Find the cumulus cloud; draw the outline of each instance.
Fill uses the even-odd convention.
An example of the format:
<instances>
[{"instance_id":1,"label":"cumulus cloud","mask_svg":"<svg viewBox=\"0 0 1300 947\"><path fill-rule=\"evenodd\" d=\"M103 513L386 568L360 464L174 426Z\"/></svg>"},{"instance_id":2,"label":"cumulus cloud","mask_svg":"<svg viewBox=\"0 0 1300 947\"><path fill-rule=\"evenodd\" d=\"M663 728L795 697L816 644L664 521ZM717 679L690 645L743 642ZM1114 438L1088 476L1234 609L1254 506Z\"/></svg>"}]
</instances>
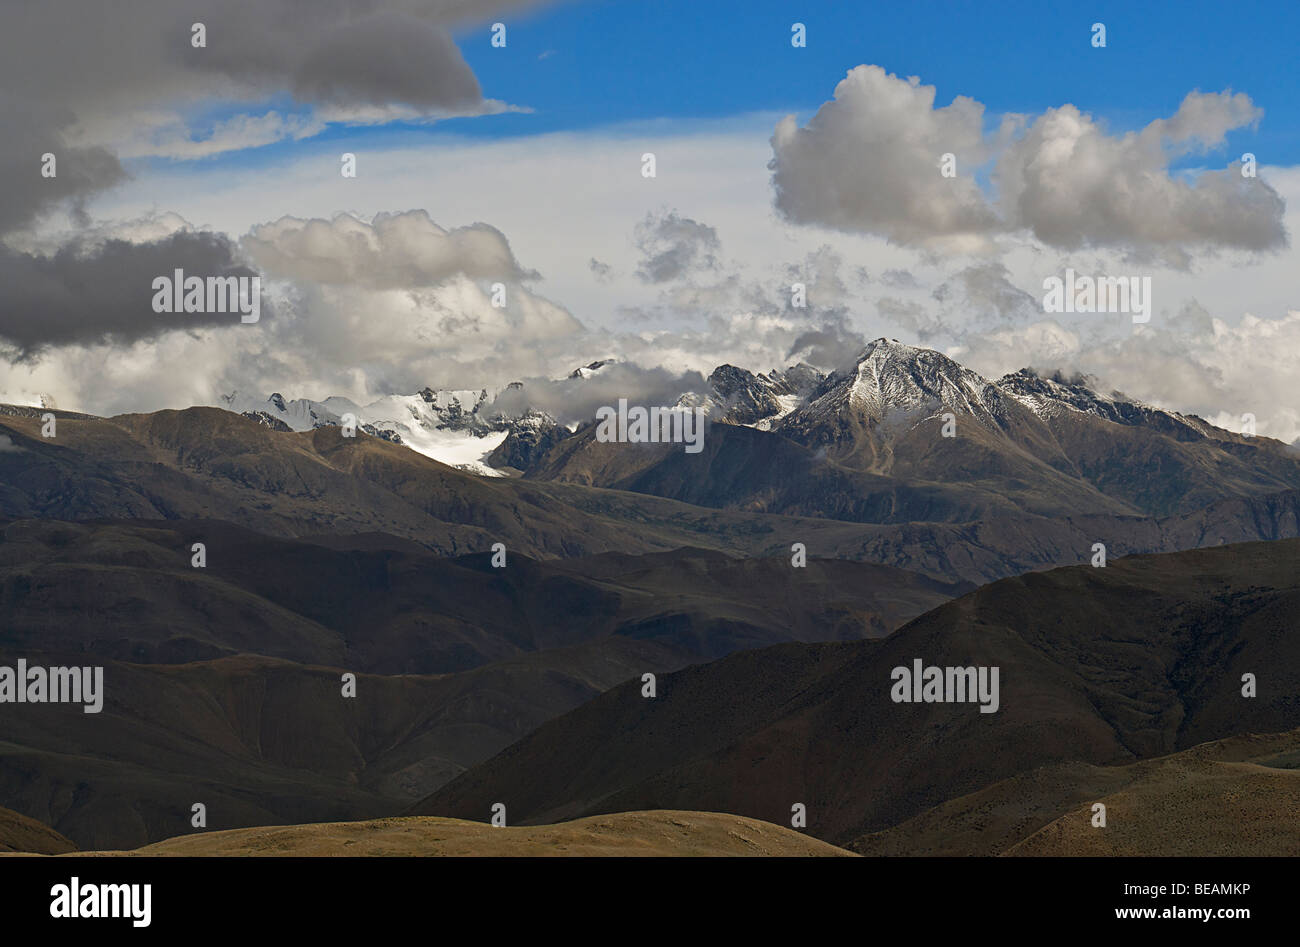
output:
<instances>
[{"instance_id":1,"label":"cumulus cloud","mask_svg":"<svg viewBox=\"0 0 1300 947\"><path fill-rule=\"evenodd\" d=\"M408 393L424 387L476 387L549 371L585 329L564 307L529 289L524 283L539 277L517 261L504 234L482 222L449 230L437 225L424 210L378 215L368 221L344 214L330 220L286 218L254 227L240 243L250 258L278 283L284 295L284 316L266 330L261 345L274 355L281 381L267 381L262 371L260 385L286 386L286 379L307 379L321 395L337 393L359 400L395 393ZM259 379L248 373L235 381L228 373L223 385L258 390Z\"/></svg>"},{"instance_id":2,"label":"cumulus cloud","mask_svg":"<svg viewBox=\"0 0 1300 947\"><path fill-rule=\"evenodd\" d=\"M493 306L491 292L462 274L429 288L376 290L324 284L298 284L294 297L294 315L264 341L298 363L287 378L309 378L326 387L365 385L365 394L409 393L430 384L440 387L475 387L545 370L582 330L582 325L562 306L517 286L508 288L505 307Z\"/></svg>"},{"instance_id":3,"label":"cumulus cloud","mask_svg":"<svg viewBox=\"0 0 1300 947\"><path fill-rule=\"evenodd\" d=\"M1169 143L1182 150L1218 144L1226 131L1256 121L1260 113L1245 95L1189 95L1172 119L1157 120L1138 132L1111 137L1089 116L1071 105L1046 111L999 158L995 175L1005 216L1015 226L1027 229L1041 242L1057 248L1111 247L1154 256L1185 266L1194 248L1260 251L1284 247L1288 239L1282 224L1284 201L1263 179L1241 177L1239 162L1221 170L1203 172L1193 181L1169 174Z\"/></svg>"},{"instance_id":4,"label":"cumulus cloud","mask_svg":"<svg viewBox=\"0 0 1300 947\"><path fill-rule=\"evenodd\" d=\"M858 66L836 86L833 101L824 104L802 129L791 115L777 125L771 141L774 154L771 164L777 209L792 222L879 234L901 244L926 244L942 238L973 238L976 242L998 229L998 220L969 175L945 178L938 167L942 154L954 153L960 169L979 166L988 158L982 129L984 106L961 95L946 107L934 108L936 87L921 85L916 77L904 81L877 66Z\"/></svg>"},{"instance_id":5,"label":"cumulus cloud","mask_svg":"<svg viewBox=\"0 0 1300 947\"><path fill-rule=\"evenodd\" d=\"M1282 197L1263 179L1242 177L1238 163L1190 177L1169 171L1171 158L1223 145L1227 132L1257 123L1263 113L1244 93L1189 93L1173 116L1153 121L1139 131L1114 136L1073 104L1050 109L1031 121L1006 115L995 132L983 132L983 105L961 95L942 108L934 108L935 90L914 77L904 80L876 66L858 66L836 87L834 100L823 105L803 128L789 115L778 124L773 137L772 180L777 210L792 222L880 235L897 244L961 251L983 250L1000 233L1027 233L1048 246L1063 249L1112 248L1186 267L1194 250L1272 251L1287 246ZM977 186L973 173L992 160L993 200ZM956 156L957 177L941 176L937 163L945 152Z\"/></svg>"},{"instance_id":6,"label":"cumulus cloud","mask_svg":"<svg viewBox=\"0 0 1300 947\"><path fill-rule=\"evenodd\" d=\"M378 214L368 222L346 213L329 220L287 217L254 227L241 241L242 247L272 277L377 289L431 286L459 273L477 279L521 280L538 278L536 273L524 270L516 260L504 235L496 228L480 222L448 231L435 223L425 210Z\"/></svg>"},{"instance_id":7,"label":"cumulus cloud","mask_svg":"<svg viewBox=\"0 0 1300 947\"><path fill-rule=\"evenodd\" d=\"M641 254L637 275L643 282L659 284L682 279L694 273L718 268L719 239L714 228L673 212L650 214L634 228L634 241Z\"/></svg>"}]
</instances>

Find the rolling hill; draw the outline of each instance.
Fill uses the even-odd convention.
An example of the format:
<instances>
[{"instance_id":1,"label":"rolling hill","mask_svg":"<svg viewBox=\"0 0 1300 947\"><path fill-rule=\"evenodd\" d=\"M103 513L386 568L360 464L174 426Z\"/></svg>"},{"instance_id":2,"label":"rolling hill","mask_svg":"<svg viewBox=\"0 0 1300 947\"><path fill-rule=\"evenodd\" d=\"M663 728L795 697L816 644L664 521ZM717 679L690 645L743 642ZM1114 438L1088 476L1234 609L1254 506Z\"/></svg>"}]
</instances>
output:
<instances>
[{"instance_id":1,"label":"rolling hill","mask_svg":"<svg viewBox=\"0 0 1300 947\"><path fill-rule=\"evenodd\" d=\"M1285 731L1300 725L1300 649L1292 618L1300 602L1300 541L1280 541L1122 559L1102 568L1072 567L1001 580L926 613L886 639L842 644L780 645L685 669L662 681L656 700L643 699L634 685L622 685L537 731L457 778L410 811L456 817L481 811L487 799L505 801L518 821L544 822L605 812L662 807L726 811L782 822L794 802L807 805L809 833L838 844L893 826L941 803L1046 764L1078 762L1101 766L1122 765L1241 733ZM999 667L1000 709L984 714L972 703L895 703L891 698L892 670L918 660L941 667ZM1255 674L1258 696L1243 696L1243 674Z\"/></svg>"}]
</instances>

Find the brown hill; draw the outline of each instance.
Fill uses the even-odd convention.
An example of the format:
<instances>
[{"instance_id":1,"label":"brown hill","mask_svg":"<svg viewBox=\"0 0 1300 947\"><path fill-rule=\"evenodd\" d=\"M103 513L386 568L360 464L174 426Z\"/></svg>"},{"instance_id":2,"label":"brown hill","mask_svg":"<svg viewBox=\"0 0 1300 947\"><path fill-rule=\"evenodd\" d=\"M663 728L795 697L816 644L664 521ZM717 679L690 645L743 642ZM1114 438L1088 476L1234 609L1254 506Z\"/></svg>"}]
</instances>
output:
<instances>
[{"instance_id":1,"label":"brown hill","mask_svg":"<svg viewBox=\"0 0 1300 947\"><path fill-rule=\"evenodd\" d=\"M6 808L0 808L0 853L22 853L54 855L76 851L76 846L69 840L43 823Z\"/></svg>"},{"instance_id":2,"label":"brown hill","mask_svg":"<svg viewBox=\"0 0 1300 947\"><path fill-rule=\"evenodd\" d=\"M1300 856L1300 742L1293 733L1285 745L1285 758L1270 757L1240 761L1189 751L1161 760L1129 785L1094 801L1106 805L1106 828L1091 827L1091 805L1066 813L1006 851L1007 855L1146 856Z\"/></svg>"},{"instance_id":3,"label":"brown hill","mask_svg":"<svg viewBox=\"0 0 1300 947\"><path fill-rule=\"evenodd\" d=\"M75 523L41 520L0 521L0 641L13 651L80 651L136 663L180 663L245 653L378 673L443 673L459 671L531 652L574 646L614 636L660 643L696 659L787 640L848 640L883 635L933 606L971 588L873 564L812 558L798 570L785 559L736 560L715 551L686 549L646 557L617 554L542 562L514 552L500 569L492 567L490 553L447 559L421 549L343 549L270 537L217 521L150 521ZM191 566L193 544L205 545L206 568Z\"/></svg>"},{"instance_id":4,"label":"brown hill","mask_svg":"<svg viewBox=\"0 0 1300 947\"><path fill-rule=\"evenodd\" d=\"M105 419L60 417L55 439L42 439L37 417L5 416L0 427L17 449L0 454L0 515L55 518L217 519L238 522L268 534L290 536L344 532L381 532L416 539L434 550L451 555L487 549L496 541L522 552L559 555L615 549L636 551L680 544L657 545L652 537L631 542L610 524L567 507L534 487L466 474L376 437L345 438L336 426L301 434L276 432L249 419L212 407Z\"/></svg>"},{"instance_id":5,"label":"brown hill","mask_svg":"<svg viewBox=\"0 0 1300 947\"><path fill-rule=\"evenodd\" d=\"M644 700L635 686L623 685L553 722L453 781L413 809L413 813L462 816L500 799L519 821L548 821L602 812L650 808L699 808L785 822L794 802L807 805L809 833L838 843L891 826L955 797L1051 762L1120 765L1243 732L1276 732L1300 726L1300 639L1290 633L1300 600L1300 541L1281 541L1117 560L1105 568L1073 567L1002 580L935 609L883 640L847 644L783 645L685 669L661 682L658 699ZM987 715L972 703L894 703L891 670L917 660L942 667L993 666L1000 668L1000 707ZM1242 697L1242 676L1257 675L1258 697Z\"/></svg>"},{"instance_id":6,"label":"brown hill","mask_svg":"<svg viewBox=\"0 0 1300 947\"><path fill-rule=\"evenodd\" d=\"M1040 767L937 806L896 826L858 838L849 847L863 855L986 855L1013 854L1096 855L1100 854L1217 856L1298 854L1300 846L1300 730L1281 734L1233 737L1204 744L1167 756L1122 766L1106 767L1074 762ZM1092 827L1093 804L1106 805L1107 827Z\"/></svg>"},{"instance_id":7,"label":"brown hill","mask_svg":"<svg viewBox=\"0 0 1300 947\"><path fill-rule=\"evenodd\" d=\"M483 822L422 817L240 829L180 836L130 851L104 851L85 854L177 857L236 857L259 856L308 857L349 856L549 857L668 857L672 856L739 857L845 857L854 854L786 828L734 815L696 812L655 811L609 815L552 825L532 827L494 827Z\"/></svg>"}]
</instances>

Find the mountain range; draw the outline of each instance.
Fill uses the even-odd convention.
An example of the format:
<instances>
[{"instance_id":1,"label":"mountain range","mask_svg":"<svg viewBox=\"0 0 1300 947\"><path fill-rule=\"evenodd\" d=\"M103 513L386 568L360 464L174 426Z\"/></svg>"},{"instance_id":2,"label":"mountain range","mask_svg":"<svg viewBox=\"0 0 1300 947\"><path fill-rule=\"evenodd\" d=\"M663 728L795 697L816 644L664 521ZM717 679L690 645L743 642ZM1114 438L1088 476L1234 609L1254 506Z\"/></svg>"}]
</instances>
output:
<instances>
[{"instance_id":1,"label":"mountain range","mask_svg":"<svg viewBox=\"0 0 1300 947\"><path fill-rule=\"evenodd\" d=\"M852 369L825 374L805 364L761 374L724 364L709 374L704 391L682 391L672 403L700 407L740 446L723 446L723 451L756 450L778 462L797 461L837 491L866 490L866 497L819 508L817 514L868 522L946 519L1008 507L1055 513L1071 497L1078 513L1174 514L1204 505L1226 494L1256 496L1300 486L1300 452L1274 440L1230 433L1197 417L1146 406L1116 393L1100 394L1083 379L1044 378L1026 368L992 382L936 351L880 338L864 348ZM523 473L537 479L588 482L612 487L639 475L632 488L664 496L676 494L646 470L665 460L677 468L691 459L658 457L656 451L620 452L616 462L595 447L591 420L559 423L551 413L531 407L528 386L514 381L502 388L471 391L421 390L416 396L387 398L363 407L345 399L286 401L278 392L262 403L233 393L221 405L281 430L304 431L338 423L346 412L355 415L363 431L479 474ZM729 505L790 506L779 485L759 480ZM612 362L606 359L573 371L568 380L599 378ZM778 439L737 434L736 426L776 435ZM952 437L943 437L943 419L953 416ZM789 449L790 443L810 449L811 454ZM755 498L775 488L776 497Z\"/></svg>"}]
</instances>

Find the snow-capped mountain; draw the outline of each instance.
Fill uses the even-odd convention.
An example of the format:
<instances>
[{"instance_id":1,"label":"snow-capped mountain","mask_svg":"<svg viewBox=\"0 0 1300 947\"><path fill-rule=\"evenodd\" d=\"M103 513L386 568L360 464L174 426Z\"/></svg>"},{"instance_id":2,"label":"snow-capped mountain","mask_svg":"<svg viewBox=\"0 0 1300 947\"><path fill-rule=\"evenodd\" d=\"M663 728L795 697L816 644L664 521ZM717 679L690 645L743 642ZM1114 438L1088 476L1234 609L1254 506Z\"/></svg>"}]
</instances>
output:
<instances>
[{"instance_id":1,"label":"snow-capped mountain","mask_svg":"<svg viewBox=\"0 0 1300 947\"><path fill-rule=\"evenodd\" d=\"M612 358L593 361L586 366L582 366L576 369L567 376L571 379L584 379L589 378L608 366L618 364L619 360Z\"/></svg>"},{"instance_id":2,"label":"snow-capped mountain","mask_svg":"<svg viewBox=\"0 0 1300 947\"><path fill-rule=\"evenodd\" d=\"M712 421L773 432L806 444L837 445L884 437L889 441L948 411L968 425L971 419L996 439L1012 438L1019 443L1060 441L1047 430L1083 417L1128 426L1145 426L1181 442L1234 437L1199 418L1153 408L1117 394L1101 395L1084 380L1045 378L1026 368L992 382L940 352L882 338L867 344L853 368L826 375L804 363L760 374L726 363L709 374L705 390L683 392L675 402L678 406L705 407ZM412 395L393 395L363 406L344 398L287 400L277 392L265 400L236 393L223 397L221 406L281 430L300 431L341 423L345 414L355 415L362 431L409 447L449 465L490 477L530 470L536 459L573 434L578 424L562 425L550 413L531 408L523 383L513 382L502 388L451 390L426 387ZM608 372L619 361L606 358L578 368L556 383L584 382Z\"/></svg>"},{"instance_id":3,"label":"snow-capped mountain","mask_svg":"<svg viewBox=\"0 0 1300 947\"><path fill-rule=\"evenodd\" d=\"M526 407L527 398L518 396L523 383L513 382L500 389L458 390L424 388L413 395L392 395L363 406L340 396L318 401L306 399L287 400L278 392L265 399L234 392L223 397L219 406L281 431L308 431L320 426L341 424L345 414L354 414L362 431L405 446L447 464L485 476L503 476L505 469L524 470L531 465L533 457L571 434L576 425L560 425L551 414ZM715 420L765 429L799 406L824 376L815 369L801 363L790 368L759 374L724 364L711 374L707 392L686 392L676 401L679 405L704 406ZM618 363L618 359L603 359L575 369L566 379L583 381Z\"/></svg>"},{"instance_id":4,"label":"snow-capped mountain","mask_svg":"<svg viewBox=\"0 0 1300 947\"><path fill-rule=\"evenodd\" d=\"M901 424L905 427L947 411L972 417L990 429L1002 428L1006 417L1005 396L996 385L941 353L882 338L868 344L852 369L829 374L811 393L806 403L780 420L774 430L811 442L839 440L847 429L867 424L872 426Z\"/></svg>"},{"instance_id":5,"label":"snow-capped mountain","mask_svg":"<svg viewBox=\"0 0 1300 947\"><path fill-rule=\"evenodd\" d=\"M1042 377L1026 368L992 382L940 352L882 338L867 344L853 369L828 375L809 396L806 404L779 420L772 429L807 440L833 440L851 424L901 425L904 429L945 412L976 420L989 431L1007 430L1016 404L1028 409L1037 419L1048 422L1083 414L1122 425L1151 427L1180 440L1216 438L1226 433L1197 417L1159 409L1114 393L1104 396L1089 385L1090 379L1066 380Z\"/></svg>"},{"instance_id":6,"label":"snow-capped mountain","mask_svg":"<svg viewBox=\"0 0 1300 947\"><path fill-rule=\"evenodd\" d=\"M707 379L711 390L707 403L713 420L767 430L775 423L802 405L824 378L824 374L803 362L784 370L777 369L765 374L756 374L729 364L718 366Z\"/></svg>"},{"instance_id":7,"label":"snow-capped mountain","mask_svg":"<svg viewBox=\"0 0 1300 947\"><path fill-rule=\"evenodd\" d=\"M1005 523L1017 517L1140 516L1170 517L1205 507L1232 496L1260 497L1300 490L1300 455L1270 438L1234 434L1202 420L1134 402L1119 394L1101 395L1085 382L1046 379L1026 370L993 382L942 353L881 338L864 347L853 366L825 377L788 415L774 412L781 396L761 378L726 365L711 375L708 395L726 406L706 433L707 446L700 456L676 450L629 450L598 440L593 424L544 454L524 473L534 478L641 492L706 507L774 512L866 523ZM768 432L759 431L757 421L768 421Z\"/></svg>"},{"instance_id":8,"label":"snow-capped mountain","mask_svg":"<svg viewBox=\"0 0 1300 947\"><path fill-rule=\"evenodd\" d=\"M1119 424L1155 426L1181 439L1213 438L1219 430L1200 418L1155 408L1127 398L1117 392L1109 396L1100 394L1086 383L1090 378L1071 381L1040 376L1030 369L1022 369L998 379L997 386L1039 416L1048 420L1065 416L1072 412L1091 415Z\"/></svg>"},{"instance_id":9,"label":"snow-capped mountain","mask_svg":"<svg viewBox=\"0 0 1300 947\"><path fill-rule=\"evenodd\" d=\"M505 440L514 425L532 412L513 418L491 410L496 397L513 386L498 390L437 390L427 387L413 395L391 395L363 406L345 398L332 397L320 402L307 399L286 400L279 392L264 400L234 392L223 397L220 406L280 430L305 431L328 425L341 425L344 415L353 414L363 432L405 446L447 464L486 476L504 475L487 462L488 456ZM544 422L543 417L529 417L530 427Z\"/></svg>"}]
</instances>

